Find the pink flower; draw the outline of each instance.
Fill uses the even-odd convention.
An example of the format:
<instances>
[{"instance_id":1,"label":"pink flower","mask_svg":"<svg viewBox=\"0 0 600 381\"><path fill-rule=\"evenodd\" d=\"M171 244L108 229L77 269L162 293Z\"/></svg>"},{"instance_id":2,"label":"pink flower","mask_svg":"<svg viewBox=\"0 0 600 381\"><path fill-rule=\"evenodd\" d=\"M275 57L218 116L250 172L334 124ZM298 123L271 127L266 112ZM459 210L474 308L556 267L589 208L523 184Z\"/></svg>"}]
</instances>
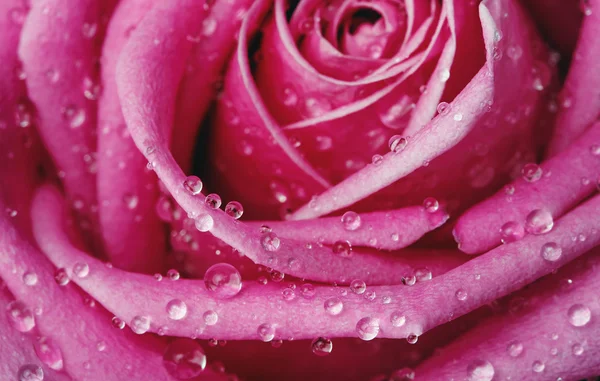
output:
<instances>
[{"instance_id":1,"label":"pink flower","mask_svg":"<svg viewBox=\"0 0 600 381\"><path fill-rule=\"evenodd\" d=\"M167 2L144 0L4 0L0 6L0 211L0 276L2 280L0 374L2 380L229 380L233 379L420 380L575 380L600 374L599 285L600 199L597 193L600 159L600 0L585 0L577 4L555 0L372 0L320 1L182 0Z\"/></svg>"}]
</instances>

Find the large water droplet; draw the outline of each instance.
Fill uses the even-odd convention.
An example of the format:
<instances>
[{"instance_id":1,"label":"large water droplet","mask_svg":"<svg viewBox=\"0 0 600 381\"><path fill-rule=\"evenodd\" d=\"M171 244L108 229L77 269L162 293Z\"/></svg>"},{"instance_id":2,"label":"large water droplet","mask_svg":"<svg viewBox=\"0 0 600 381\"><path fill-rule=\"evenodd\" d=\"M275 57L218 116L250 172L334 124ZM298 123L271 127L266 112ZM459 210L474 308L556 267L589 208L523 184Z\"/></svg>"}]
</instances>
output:
<instances>
[{"instance_id":1,"label":"large water droplet","mask_svg":"<svg viewBox=\"0 0 600 381\"><path fill-rule=\"evenodd\" d=\"M434 213L438 211L439 209L439 203L436 198L431 197L427 197L423 202L423 206L428 213Z\"/></svg>"},{"instance_id":2,"label":"large water droplet","mask_svg":"<svg viewBox=\"0 0 600 381\"><path fill-rule=\"evenodd\" d=\"M343 303L340 298L335 297L334 297L327 299L324 303L324 308L327 313L333 316L339 315L342 312L343 308Z\"/></svg>"},{"instance_id":3,"label":"large water droplet","mask_svg":"<svg viewBox=\"0 0 600 381\"><path fill-rule=\"evenodd\" d=\"M203 318L205 323L207 326L211 326L215 325L218 321L218 315L215 311L209 310L203 314Z\"/></svg>"},{"instance_id":4,"label":"large water droplet","mask_svg":"<svg viewBox=\"0 0 600 381\"><path fill-rule=\"evenodd\" d=\"M168 315L170 319L175 320L180 320L184 318L187 314L187 305L182 300L178 299L173 299L167 303L166 310Z\"/></svg>"},{"instance_id":5,"label":"large water droplet","mask_svg":"<svg viewBox=\"0 0 600 381\"><path fill-rule=\"evenodd\" d=\"M333 347L332 342L330 339L322 337L317 337L319 338L314 339L311 344L311 348L313 353L318 356L326 356L330 354L332 350Z\"/></svg>"},{"instance_id":6,"label":"large water droplet","mask_svg":"<svg viewBox=\"0 0 600 381\"><path fill-rule=\"evenodd\" d=\"M222 203L221 197L217 194L213 193L206 195L205 201L206 205L212 209L219 209Z\"/></svg>"},{"instance_id":7,"label":"large water droplet","mask_svg":"<svg viewBox=\"0 0 600 381\"><path fill-rule=\"evenodd\" d=\"M206 287L212 294L219 298L228 298L237 295L241 289L242 285L242 279L240 274L234 266L226 263L219 263L210 267L205 273L204 280Z\"/></svg>"},{"instance_id":8,"label":"large water droplet","mask_svg":"<svg viewBox=\"0 0 600 381\"><path fill-rule=\"evenodd\" d=\"M52 369L58 371L63 369L63 360L62 353L59 347L50 339L42 336L37 339L34 343L34 349L39 359L45 364Z\"/></svg>"},{"instance_id":9,"label":"large water droplet","mask_svg":"<svg viewBox=\"0 0 600 381\"><path fill-rule=\"evenodd\" d=\"M40 366L33 364L28 364L20 367L17 375L18 377L18 381L44 381L44 374L43 370Z\"/></svg>"},{"instance_id":10,"label":"large water droplet","mask_svg":"<svg viewBox=\"0 0 600 381\"><path fill-rule=\"evenodd\" d=\"M184 180L183 185L185 190L191 194L194 195L200 194L202 190L203 186L203 184L201 180L196 176L189 176Z\"/></svg>"},{"instance_id":11,"label":"large water droplet","mask_svg":"<svg viewBox=\"0 0 600 381\"><path fill-rule=\"evenodd\" d=\"M562 250L560 246L554 242L548 242L543 245L541 249L541 255L544 260L551 262L557 261L561 257L562 253Z\"/></svg>"},{"instance_id":12,"label":"large water droplet","mask_svg":"<svg viewBox=\"0 0 600 381\"><path fill-rule=\"evenodd\" d=\"M132 331L137 334L143 334L147 332L150 328L150 318L146 316L139 316L139 315L134 317L131 321L130 326Z\"/></svg>"},{"instance_id":13,"label":"large water droplet","mask_svg":"<svg viewBox=\"0 0 600 381\"><path fill-rule=\"evenodd\" d=\"M347 211L349 212L344 213L341 219L344 229L350 231L354 231L358 229L361 225L361 216L356 213L352 211Z\"/></svg>"},{"instance_id":14,"label":"large water droplet","mask_svg":"<svg viewBox=\"0 0 600 381\"><path fill-rule=\"evenodd\" d=\"M73 274L79 278L84 278L88 276L90 271L89 266L85 263L77 262L73 267Z\"/></svg>"},{"instance_id":15,"label":"large water droplet","mask_svg":"<svg viewBox=\"0 0 600 381\"><path fill-rule=\"evenodd\" d=\"M525 235L525 231L523 226L517 222L513 221L509 221L503 225L500 230L501 238L502 243L506 244L520 240Z\"/></svg>"},{"instance_id":16,"label":"large water droplet","mask_svg":"<svg viewBox=\"0 0 600 381\"><path fill-rule=\"evenodd\" d=\"M406 318L404 314L403 314L399 311L394 311L390 316L390 320L391 324L395 327L400 327L404 325L406 321Z\"/></svg>"},{"instance_id":17,"label":"large water droplet","mask_svg":"<svg viewBox=\"0 0 600 381\"><path fill-rule=\"evenodd\" d=\"M537 360L533 362L532 366L532 370L537 373L539 373L543 372L545 368L545 364L542 362L538 360Z\"/></svg>"},{"instance_id":18,"label":"large water droplet","mask_svg":"<svg viewBox=\"0 0 600 381\"><path fill-rule=\"evenodd\" d=\"M124 321L119 318L115 316L115 317L112 318L111 323L112 326L118 329L124 329L125 325L126 325Z\"/></svg>"},{"instance_id":19,"label":"large water droplet","mask_svg":"<svg viewBox=\"0 0 600 381\"><path fill-rule=\"evenodd\" d=\"M529 213L526 218L525 228L527 232L531 234L538 235L547 233L552 230L554 222L552 216L550 212L544 209L536 209Z\"/></svg>"},{"instance_id":20,"label":"large water droplet","mask_svg":"<svg viewBox=\"0 0 600 381\"><path fill-rule=\"evenodd\" d=\"M396 153L398 153L404 150L408 143L408 141L406 138L399 135L395 135L390 138L388 143L390 151Z\"/></svg>"},{"instance_id":21,"label":"large water droplet","mask_svg":"<svg viewBox=\"0 0 600 381\"><path fill-rule=\"evenodd\" d=\"M226 214L227 214L235 219L240 219L243 214L244 210L242 204L236 201L231 201L226 205L225 210Z\"/></svg>"},{"instance_id":22,"label":"large water droplet","mask_svg":"<svg viewBox=\"0 0 600 381\"><path fill-rule=\"evenodd\" d=\"M373 318L369 317L364 317L358 321L356 326L356 330L358 337L365 341L369 341L374 339L378 335L380 328L378 319Z\"/></svg>"},{"instance_id":23,"label":"large water droplet","mask_svg":"<svg viewBox=\"0 0 600 381\"><path fill-rule=\"evenodd\" d=\"M23 275L23 283L28 286L35 286L38 282L38 277L36 273L27 271Z\"/></svg>"},{"instance_id":24,"label":"large water droplet","mask_svg":"<svg viewBox=\"0 0 600 381\"><path fill-rule=\"evenodd\" d=\"M493 379L495 372L493 365L489 361L481 360L474 360L467 368L467 375L469 381L490 381Z\"/></svg>"},{"instance_id":25,"label":"large water droplet","mask_svg":"<svg viewBox=\"0 0 600 381\"><path fill-rule=\"evenodd\" d=\"M358 280L353 280L350 285L350 287L351 291L358 295L363 294L366 290L367 287L365 282L357 279Z\"/></svg>"},{"instance_id":26,"label":"large water droplet","mask_svg":"<svg viewBox=\"0 0 600 381\"><path fill-rule=\"evenodd\" d=\"M198 216L195 220L195 226L198 231L203 232L207 232L211 230L214 226L214 221L211 215L207 214L208 213L203 213Z\"/></svg>"},{"instance_id":27,"label":"large water droplet","mask_svg":"<svg viewBox=\"0 0 600 381\"><path fill-rule=\"evenodd\" d=\"M570 324L576 327L581 327L587 325L591 319L591 313L590 309L586 306L582 304L574 304L569 308L567 313L568 315L568 319Z\"/></svg>"},{"instance_id":28,"label":"large water droplet","mask_svg":"<svg viewBox=\"0 0 600 381\"><path fill-rule=\"evenodd\" d=\"M266 342L270 342L275 336L275 328L272 324L264 323L259 326L257 330L258 335L262 341Z\"/></svg>"},{"instance_id":29,"label":"large water droplet","mask_svg":"<svg viewBox=\"0 0 600 381\"><path fill-rule=\"evenodd\" d=\"M528 182L535 182L539 180L542 176L543 172L542 168L538 165L534 163L529 163L524 165L521 171L524 180Z\"/></svg>"},{"instance_id":30,"label":"large water droplet","mask_svg":"<svg viewBox=\"0 0 600 381\"><path fill-rule=\"evenodd\" d=\"M339 255L343 257L350 257L352 253L352 247L349 241L338 241L333 244L332 249L333 253L337 255Z\"/></svg>"},{"instance_id":31,"label":"large water droplet","mask_svg":"<svg viewBox=\"0 0 600 381\"><path fill-rule=\"evenodd\" d=\"M163 356L163 365L170 375L179 380L186 380L194 378L200 375L206 366L207 358L201 346L195 341L190 339L178 338L171 342L167 347Z\"/></svg>"},{"instance_id":32,"label":"large water droplet","mask_svg":"<svg viewBox=\"0 0 600 381\"><path fill-rule=\"evenodd\" d=\"M261 235L261 244L264 250L271 252L276 252L279 248L281 243L279 238L274 232L270 231L271 232L266 232Z\"/></svg>"},{"instance_id":33,"label":"large water droplet","mask_svg":"<svg viewBox=\"0 0 600 381\"><path fill-rule=\"evenodd\" d=\"M60 268L55 271L54 277L56 282L59 286L64 286L68 284L70 280L68 275L66 269L62 268Z\"/></svg>"},{"instance_id":34,"label":"large water droplet","mask_svg":"<svg viewBox=\"0 0 600 381\"><path fill-rule=\"evenodd\" d=\"M409 333L406 339L409 344L415 344L418 342L418 338L419 338L417 334L413 333Z\"/></svg>"},{"instance_id":35,"label":"large water droplet","mask_svg":"<svg viewBox=\"0 0 600 381\"><path fill-rule=\"evenodd\" d=\"M35 319L33 314L31 310L23 303L19 301L11 301L7 306L6 312L9 320L15 329L21 332L27 332L31 330L35 325Z\"/></svg>"}]
</instances>

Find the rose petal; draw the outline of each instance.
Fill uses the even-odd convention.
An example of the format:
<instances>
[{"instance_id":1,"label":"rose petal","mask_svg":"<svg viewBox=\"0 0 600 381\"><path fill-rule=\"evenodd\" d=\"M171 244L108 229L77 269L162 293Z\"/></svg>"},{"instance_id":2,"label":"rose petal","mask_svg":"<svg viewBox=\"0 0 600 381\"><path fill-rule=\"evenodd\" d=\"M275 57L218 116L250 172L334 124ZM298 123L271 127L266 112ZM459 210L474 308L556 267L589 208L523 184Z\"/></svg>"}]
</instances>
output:
<instances>
[{"instance_id":1,"label":"rose petal","mask_svg":"<svg viewBox=\"0 0 600 381\"><path fill-rule=\"evenodd\" d=\"M559 97L561 109L557 119L554 134L548 149L550 156L565 149L591 125L600 115L600 77L596 74L600 69L600 64L597 58L597 53L600 49L600 1L596 0L585 1L591 13L584 18L574 57L564 86Z\"/></svg>"},{"instance_id":2,"label":"rose petal","mask_svg":"<svg viewBox=\"0 0 600 381\"><path fill-rule=\"evenodd\" d=\"M474 206L460 217L454 229L454 235L462 251L472 254L483 252L500 243L502 226L508 222L515 222L524 226L527 215L535 209L545 209L556 219L582 200L589 196L596 188L596 180L600 158L600 131L600 122L596 124L566 150L539 165L543 173L540 179L534 182L529 182L521 177L487 200Z\"/></svg>"},{"instance_id":3,"label":"rose petal","mask_svg":"<svg viewBox=\"0 0 600 381\"><path fill-rule=\"evenodd\" d=\"M164 229L155 212L155 204L158 197L158 192L155 175L145 169L147 161L137 148L128 133L123 118L115 79L117 62L134 29L138 26L156 1L150 0L127 0L120 3L111 19L104 44L101 63L102 73L103 93L99 100L98 121L100 128L98 136L98 176L97 181L101 230L107 255L113 265L127 270L151 273L162 270L162 256L165 252Z\"/></svg>"},{"instance_id":4,"label":"rose petal","mask_svg":"<svg viewBox=\"0 0 600 381\"><path fill-rule=\"evenodd\" d=\"M419 365L415 372L418 378L426 379L449 378L461 379L469 374L469 370L479 364L485 364L488 370L492 369L494 379L553 379L578 380L597 375L600 368L600 351L599 328L596 320L600 311L600 307L596 292L599 286L600 279L594 270L599 264L598 250L596 250L558 272L562 280L569 279L572 285L558 281L555 276L550 276L526 291L518 293L514 298L522 298L527 302L524 311L507 313L481 321L478 326L438 352L437 356L432 357ZM592 321L584 326L574 326L569 321L569 311L578 304L591 311Z\"/></svg>"}]
</instances>

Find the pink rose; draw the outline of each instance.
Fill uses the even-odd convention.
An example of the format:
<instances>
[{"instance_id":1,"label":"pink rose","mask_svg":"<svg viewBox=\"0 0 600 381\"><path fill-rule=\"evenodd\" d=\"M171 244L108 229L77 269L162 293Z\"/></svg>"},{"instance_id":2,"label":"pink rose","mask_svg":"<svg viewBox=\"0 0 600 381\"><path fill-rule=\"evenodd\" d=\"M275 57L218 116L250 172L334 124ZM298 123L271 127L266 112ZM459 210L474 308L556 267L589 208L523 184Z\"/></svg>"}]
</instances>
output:
<instances>
[{"instance_id":1,"label":"pink rose","mask_svg":"<svg viewBox=\"0 0 600 381\"><path fill-rule=\"evenodd\" d=\"M599 285L600 199L597 193L600 159L600 0L584 0L577 4L556 0L356 0L286 2L282 0L120 0L6 0L0 3L0 205L0 272L2 282L0 374L2 380L230 380L234 379L413 380L574 380L600 375Z\"/></svg>"}]
</instances>

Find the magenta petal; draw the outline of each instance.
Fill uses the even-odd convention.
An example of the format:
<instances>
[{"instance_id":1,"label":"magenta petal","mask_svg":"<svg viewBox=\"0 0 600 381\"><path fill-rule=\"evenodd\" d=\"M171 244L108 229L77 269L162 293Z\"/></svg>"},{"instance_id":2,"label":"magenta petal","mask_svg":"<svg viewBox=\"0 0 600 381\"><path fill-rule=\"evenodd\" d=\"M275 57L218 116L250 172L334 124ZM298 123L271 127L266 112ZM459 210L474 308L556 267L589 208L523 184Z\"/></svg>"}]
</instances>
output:
<instances>
[{"instance_id":1,"label":"magenta petal","mask_svg":"<svg viewBox=\"0 0 600 381\"><path fill-rule=\"evenodd\" d=\"M99 100L98 121L100 128L98 135L98 175L97 180L99 207L99 215L105 250L109 260L117 267L132 271L149 272L161 271L162 256L165 252L164 229L155 212L155 206L158 196L157 182L155 174L146 170L147 161L135 145L128 132L123 118L115 80L117 61L134 28L138 25L155 2L151 0L128 0L120 3L111 19L104 44L102 59L102 74L103 92Z\"/></svg>"},{"instance_id":2,"label":"magenta petal","mask_svg":"<svg viewBox=\"0 0 600 381\"><path fill-rule=\"evenodd\" d=\"M442 207L433 212L429 212L423 207L409 207L401 209L386 211L357 214L353 212L348 212L342 217L328 217L314 220L249 222L248 224L258 230L262 226L268 226L279 236L292 239L301 242L318 242L331 245L338 241L349 241L354 246L361 246L389 250L397 250L410 245L415 242L428 232L441 226L449 217Z\"/></svg>"},{"instance_id":3,"label":"magenta petal","mask_svg":"<svg viewBox=\"0 0 600 381\"><path fill-rule=\"evenodd\" d=\"M520 311L512 311L483 321L475 328L462 336L416 368L416 379L465 379L472 370L479 365L481 369L493 372L493 379L536 380L578 380L598 375L600 367L600 326L598 322L600 307L597 291L600 287L600 279L596 270L600 264L598 250L594 250L579 260L532 287L529 291L517 293L513 300L524 300ZM581 311L579 322L570 323L573 311ZM591 322L586 322L587 312L591 314Z\"/></svg>"},{"instance_id":4,"label":"magenta petal","mask_svg":"<svg viewBox=\"0 0 600 381\"><path fill-rule=\"evenodd\" d=\"M454 230L454 235L462 251L473 254L483 252L500 243L502 226L509 222L515 222L524 227L526 216L535 209L546 209L556 219L594 191L600 158L600 123L596 123L592 128L566 150L539 165L543 173L540 179L530 183L521 177L487 200L474 206L459 218Z\"/></svg>"},{"instance_id":5,"label":"magenta petal","mask_svg":"<svg viewBox=\"0 0 600 381\"><path fill-rule=\"evenodd\" d=\"M584 19L576 49L565 84L560 94L559 99L560 112L557 119L554 134L548 150L551 155L563 150L578 137L600 116L600 74L600 62L597 55L600 50L600 0L585 0L590 13Z\"/></svg>"}]
</instances>

